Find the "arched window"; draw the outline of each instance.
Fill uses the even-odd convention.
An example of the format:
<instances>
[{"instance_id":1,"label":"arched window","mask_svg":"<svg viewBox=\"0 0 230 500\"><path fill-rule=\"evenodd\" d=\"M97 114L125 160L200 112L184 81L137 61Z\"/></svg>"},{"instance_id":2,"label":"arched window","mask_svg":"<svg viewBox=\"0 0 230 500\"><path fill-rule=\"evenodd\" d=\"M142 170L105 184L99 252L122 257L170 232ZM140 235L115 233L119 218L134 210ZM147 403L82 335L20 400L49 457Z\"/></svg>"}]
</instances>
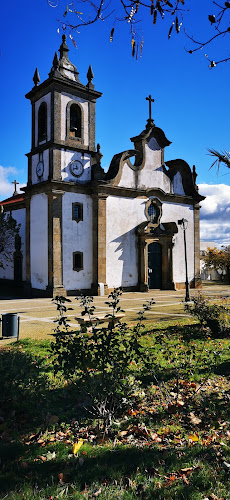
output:
<instances>
[{"instance_id":1,"label":"arched window","mask_svg":"<svg viewBox=\"0 0 230 500\"><path fill-rule=\"evenodd\" d=\"M38 113L38 142L46 141L47 139L47 106L45 102L42 102L39 108Z\"/></svg>"},{"instance_id":2,"label":"arched window","mask_svg":"<svg viewBox=\"0 0 230 500\"><path fill-rule=\"evenodd\" d=\"M80 107L76 104L72 104L70 108L70 128L69 133L71 137L74 137L81 138L81 111Z\"/></svg>"}]
</instances>

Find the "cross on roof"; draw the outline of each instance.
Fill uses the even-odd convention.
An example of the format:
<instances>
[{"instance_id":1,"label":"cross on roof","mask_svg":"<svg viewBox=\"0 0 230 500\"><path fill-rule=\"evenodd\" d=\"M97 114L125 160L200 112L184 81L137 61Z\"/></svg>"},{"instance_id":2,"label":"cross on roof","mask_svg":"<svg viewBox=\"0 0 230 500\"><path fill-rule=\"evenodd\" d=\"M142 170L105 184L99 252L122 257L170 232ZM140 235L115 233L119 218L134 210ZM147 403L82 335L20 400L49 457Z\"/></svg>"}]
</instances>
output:
<instances>
[{"instance_id":1,"label":"cross on roof","mask_svg":"<svg viewBox=\"0 0 230 500\"><path fill-rule=\"evenodd\" d=\"M149 116L148 123L153 124L153 121L151 115L151 103L155 101L156 100L152 99L152 97L150 94L147 98L146 96L146 100L149 101Z\"/></svg>"},{"instance_id":2,"label":"cross on roof","mask_svg":"<svg viewBox=\"0 0 230 500\"><path fill-rule=\"evenodd\" d=\"M18 183L15 179L13 182L12 180L12 184L14 184L14 190L15 188L13 195L14 196L18 194L17 189L17 184L19 184L19 181Z\"/></svg>"}]
</instances>

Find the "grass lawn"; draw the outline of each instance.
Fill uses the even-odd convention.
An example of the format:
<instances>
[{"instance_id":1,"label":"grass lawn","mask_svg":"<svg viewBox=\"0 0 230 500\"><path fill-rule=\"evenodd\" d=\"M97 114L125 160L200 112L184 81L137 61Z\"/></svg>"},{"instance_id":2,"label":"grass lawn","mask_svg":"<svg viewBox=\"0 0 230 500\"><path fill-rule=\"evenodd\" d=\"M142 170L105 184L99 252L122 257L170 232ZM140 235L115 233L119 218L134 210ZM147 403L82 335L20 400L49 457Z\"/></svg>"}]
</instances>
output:
<instances>
[{"instance_id":1,"label":"grass lawn","mask_svg":"<svg viewBox=\"0 0 230 500\"><path fill-rule=\"evenodd\" d=\"M198 324L185 318L154 324L148 322L143 332L142 341L146 349L152 349L153 359L153 368L151 372L141 374L136 402L129 407L112 424L107 434L102 433L100 423L86 414L76 386L60 373L54 374L49 341L24 340L6 347L0 351L1 402L0 421L0 454L1 458L0 487L0 499L26 499L115 499L230 499L229 486L230 472L229 431L229 348L230 338L214 338L202 330ZM79 443L79 452L73 453L73 443ZM130 373L136 369L135 364L130 366ZM188 370L187 355L191 361Z\"/></svg>"}]
</instances>

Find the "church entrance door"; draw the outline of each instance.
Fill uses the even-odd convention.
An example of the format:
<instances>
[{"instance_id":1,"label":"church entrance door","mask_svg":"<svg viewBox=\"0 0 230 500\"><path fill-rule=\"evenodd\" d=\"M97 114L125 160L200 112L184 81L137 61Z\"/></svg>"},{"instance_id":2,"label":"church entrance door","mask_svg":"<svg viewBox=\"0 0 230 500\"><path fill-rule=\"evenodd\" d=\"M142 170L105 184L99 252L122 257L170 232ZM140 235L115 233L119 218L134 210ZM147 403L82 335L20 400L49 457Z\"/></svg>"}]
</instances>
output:
<instances>
[{"instance_id":1,"label":"church entrance door","mask_svg":"<svg viewBox=\"0 0 230 500\"><path fill-rule=\"evenodd\" d=\"M153 242L148 245L148 283L149 289L158 289L162 287L162 248L160 244L158 243Z\"/></svg>"}]
</instances>

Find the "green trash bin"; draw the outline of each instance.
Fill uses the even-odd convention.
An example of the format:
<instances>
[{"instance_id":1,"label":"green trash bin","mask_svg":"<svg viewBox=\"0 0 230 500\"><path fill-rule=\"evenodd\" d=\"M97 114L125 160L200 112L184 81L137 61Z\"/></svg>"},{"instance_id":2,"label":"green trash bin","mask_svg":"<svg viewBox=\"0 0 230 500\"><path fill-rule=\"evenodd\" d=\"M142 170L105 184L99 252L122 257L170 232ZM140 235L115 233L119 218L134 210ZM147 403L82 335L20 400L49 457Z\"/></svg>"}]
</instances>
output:
<instances>
[{"instance_id":1,"label":"green trash bin","mask_svg":"<svg viewBox=\"0 0 230 500\"><path fill-rule=\"evenodd\" d=\"M18 315L19 314L13 313L2 314L2 337L18 337L19 332Z\"/></svg>"}]
</instances>

